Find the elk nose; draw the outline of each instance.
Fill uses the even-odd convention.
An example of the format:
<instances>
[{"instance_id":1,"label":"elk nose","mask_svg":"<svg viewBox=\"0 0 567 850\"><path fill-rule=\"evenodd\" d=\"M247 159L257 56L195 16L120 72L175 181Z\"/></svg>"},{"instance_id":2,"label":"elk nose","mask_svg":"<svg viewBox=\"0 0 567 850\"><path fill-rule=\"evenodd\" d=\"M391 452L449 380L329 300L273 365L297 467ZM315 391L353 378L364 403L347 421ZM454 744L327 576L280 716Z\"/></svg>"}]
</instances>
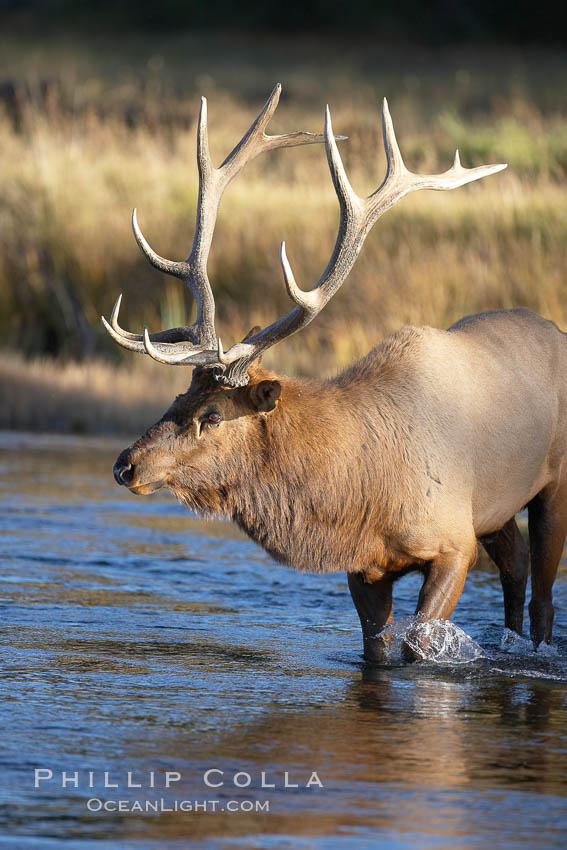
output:
<instances>
[{"instance_id":1,"label":"elk nose","mask_svg":"<svg viewBox=\"0 0 567 850\"><path fill-rule=\"evenodd\" d=\"M118 485L129 485L133 479L134 473L134 466L130 461L129 452L125 450L118 458L114 465L113 470L115 480Z\"/></svg>"}]
</instances>

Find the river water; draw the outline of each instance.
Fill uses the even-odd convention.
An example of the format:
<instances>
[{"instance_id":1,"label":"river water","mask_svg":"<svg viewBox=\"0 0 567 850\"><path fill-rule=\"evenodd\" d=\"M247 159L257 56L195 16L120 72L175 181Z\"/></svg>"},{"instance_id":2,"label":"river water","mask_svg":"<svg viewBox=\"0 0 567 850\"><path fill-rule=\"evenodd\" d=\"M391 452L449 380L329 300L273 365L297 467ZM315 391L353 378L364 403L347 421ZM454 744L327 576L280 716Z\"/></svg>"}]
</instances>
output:
<instances>
[{"instance_id":1,"label":"river water","mask_svg":"<svg viewBox=\"0 0 567 850\"><path fill-rule=\"evenodd\" d=\"M0 848L113 848L273 848L357 850L368 848L547 848L567 846L567 572L562 564L556 585L555 650L534 656L527 642L506 640L497 571L484 561L472 571L452 620L462 630L454 656L407 666L394 651L390 662L380 667L362 663L359 625L343 575L303 575L277 564L227 522L201 522L166 495L138 498L113 484L111 463L126 441L0 434L1 501L1 779ZM409 616L415 604L420 582L410 575L396 586L396 619Z\"/></svg>"}]
</instances>

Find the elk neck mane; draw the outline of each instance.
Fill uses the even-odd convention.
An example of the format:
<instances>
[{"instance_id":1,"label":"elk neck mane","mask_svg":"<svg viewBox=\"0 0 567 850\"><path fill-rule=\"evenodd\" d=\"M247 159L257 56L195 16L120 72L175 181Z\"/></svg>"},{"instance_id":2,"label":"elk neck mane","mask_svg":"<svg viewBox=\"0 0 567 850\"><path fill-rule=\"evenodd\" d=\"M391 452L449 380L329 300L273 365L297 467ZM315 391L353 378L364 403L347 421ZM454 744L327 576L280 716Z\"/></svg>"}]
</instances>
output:
<instances>
[{"instance_id":1,"label":"elk neck mane","mask_svg":"<svg viewBox=\"0 0 567 850\"><path fill-rule=\"evenodd\" d=\"M408 396L411 391L412 364L419 355L421 330L408 328L398 332L335 378L322 381L281 377L281 397L275 410L262 418L256 446L230 487L219 485L214 503L275 558L299 568L325 572L351 568L354 563L382 562L391 558L386 544L389 529L397 528L406 521L405 510L411 491L415 500L415 471L427 462L413 435L412 425L398 403L406 372L408 376ZM394 376L396 391L391 394Z\"/></svg>"}]
</instances>

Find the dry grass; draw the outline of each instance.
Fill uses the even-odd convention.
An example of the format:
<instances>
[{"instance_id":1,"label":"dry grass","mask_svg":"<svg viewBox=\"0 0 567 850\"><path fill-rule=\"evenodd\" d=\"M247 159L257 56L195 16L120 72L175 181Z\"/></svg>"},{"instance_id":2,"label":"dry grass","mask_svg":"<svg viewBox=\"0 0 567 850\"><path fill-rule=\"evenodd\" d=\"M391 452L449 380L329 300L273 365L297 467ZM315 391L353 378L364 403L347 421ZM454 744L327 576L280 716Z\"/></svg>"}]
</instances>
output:
<instances>
[{"instance_id":1,"label":"dry grass","mask_svg":"<svg viewBox=\"0 0 567 850\"><path fill-rule=\"evenodd\" d=\"M199 89L208 95L213 160L220 161L248 125L285 61L278 52L214 61L208 73L194 71L208 48L193 41L194 58L182 53L182 41L171 40L159 50L139 40L119 67L111 64L109 45L100 54L43 46L43 66L48 72L57 57L63 78L40 94L38 64L24 67L16 44L3 53L12 78L26 81L26 95L0 118L2 153L0 164L0 341L35 356L51 351L98 358L94 365L60 367L7 356L1 366L5 427L89 428L97 418L103 430L149 421L139 399L154 398L158 414L188 377L171 376L176 388L165 388L148 359L123 355L124 368L105 366L99 357L118 356L100 329L100 312L108 313L118 291L124 292L123 324L134 329L145 323L152 329L185 322L190 303L180 286L145 265L129 231L130 211L136 205L147 238L161 254L179 259L189 250L197 190L194 139ZM325 94L331 100L335 130L350 137L341 147L353 184L362 195L381 182L384 166L375 93L388 92L400 143L409 167L424 171L446 168L457 145L465 165L505 160L510 170L452 193L420 193L405 200L376 225L346 285L309 329L270 352L266 362L284 373L329 374L365 352L386 333L405 323L447 326L466 312L525 304L567 327L564 273L567 248L567 119L559 85L567 66L559 57L534 57L518 72L518 57L472 55L428 60L415 56L403 75L394 73L395 64L373 67L369 51L347 52L329 68L328 92L317 66L324 56L296 47L286 78L293 96L282 102L273 130L320 129ZM268 323L289 308L277 261L280 240L285 238L298 282L306 289L317 280L333 247L338 213L323 150L317 146L278 152L258 159L230 186L223 201L209 267L217 302L217 327L226 347L255 323ZM117 399L124 401L124 419L111 413ZM146 68L143 79L132 81L132 67Z\"/></svg>"},{"instance_id":2,"label":"dry grass","mask_svg":"<svg viewBox=\"0 0 567 850\"><path fill-rule=\"evenodd\" d=\"M177 394L187 389L187 373L183 370L161 370L157 363L145 362L141 368L134 360L128 365L114 366L101 361L92 361L87 364L65 363L47 359L25 360L18 354L4 352L0 360L0 384L2 388L2 404L0 408L0 429L11 429L83 434L120 433L132 435L139 434L160 417Z\"/></svg>"}]
</instances>

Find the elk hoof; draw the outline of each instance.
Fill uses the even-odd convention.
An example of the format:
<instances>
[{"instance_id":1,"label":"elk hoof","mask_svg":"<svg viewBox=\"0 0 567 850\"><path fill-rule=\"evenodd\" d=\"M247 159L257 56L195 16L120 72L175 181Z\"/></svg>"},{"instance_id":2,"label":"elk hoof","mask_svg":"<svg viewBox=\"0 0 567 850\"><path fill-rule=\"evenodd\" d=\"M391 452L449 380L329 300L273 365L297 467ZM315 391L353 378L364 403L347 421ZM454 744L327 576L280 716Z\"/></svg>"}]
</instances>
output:
<instances>
[{"instance_id":1,"label":"elk hoof","mask_svg":"<svg viewBox=\"0 0 567 850\"><path fill-rule=\"evenodd\" d=\"M420 652L416 646L403 641L401 648L402 659L407 663L413 663L417 661L423 660L426 655L426 652Z\"/></svg>"},{"instance_id":2,"label":"elk hoof","mask_svg":"<svg viewBox=\"0 0 567 850\"><path fill-rule=\"evenodd\" d=\"M364 647L363 656L364 660L373 663L383 663L387 661L389 656L389 642L381 636L375 636L377 637L365 638L364 641Z\"/></svg>"},{"instance_id":3,"label":"elk hoof","mask_svg":"<svg viewBox=\"0 0 567 850\"><path fill-rule=\"evenodd\" d=\"M552 641L552 630L554 615L554 609L551 601L532 599L529 604L530 626L530 634L535 650L542 641L550 645Z\"/></svg>"}]
</instances>

